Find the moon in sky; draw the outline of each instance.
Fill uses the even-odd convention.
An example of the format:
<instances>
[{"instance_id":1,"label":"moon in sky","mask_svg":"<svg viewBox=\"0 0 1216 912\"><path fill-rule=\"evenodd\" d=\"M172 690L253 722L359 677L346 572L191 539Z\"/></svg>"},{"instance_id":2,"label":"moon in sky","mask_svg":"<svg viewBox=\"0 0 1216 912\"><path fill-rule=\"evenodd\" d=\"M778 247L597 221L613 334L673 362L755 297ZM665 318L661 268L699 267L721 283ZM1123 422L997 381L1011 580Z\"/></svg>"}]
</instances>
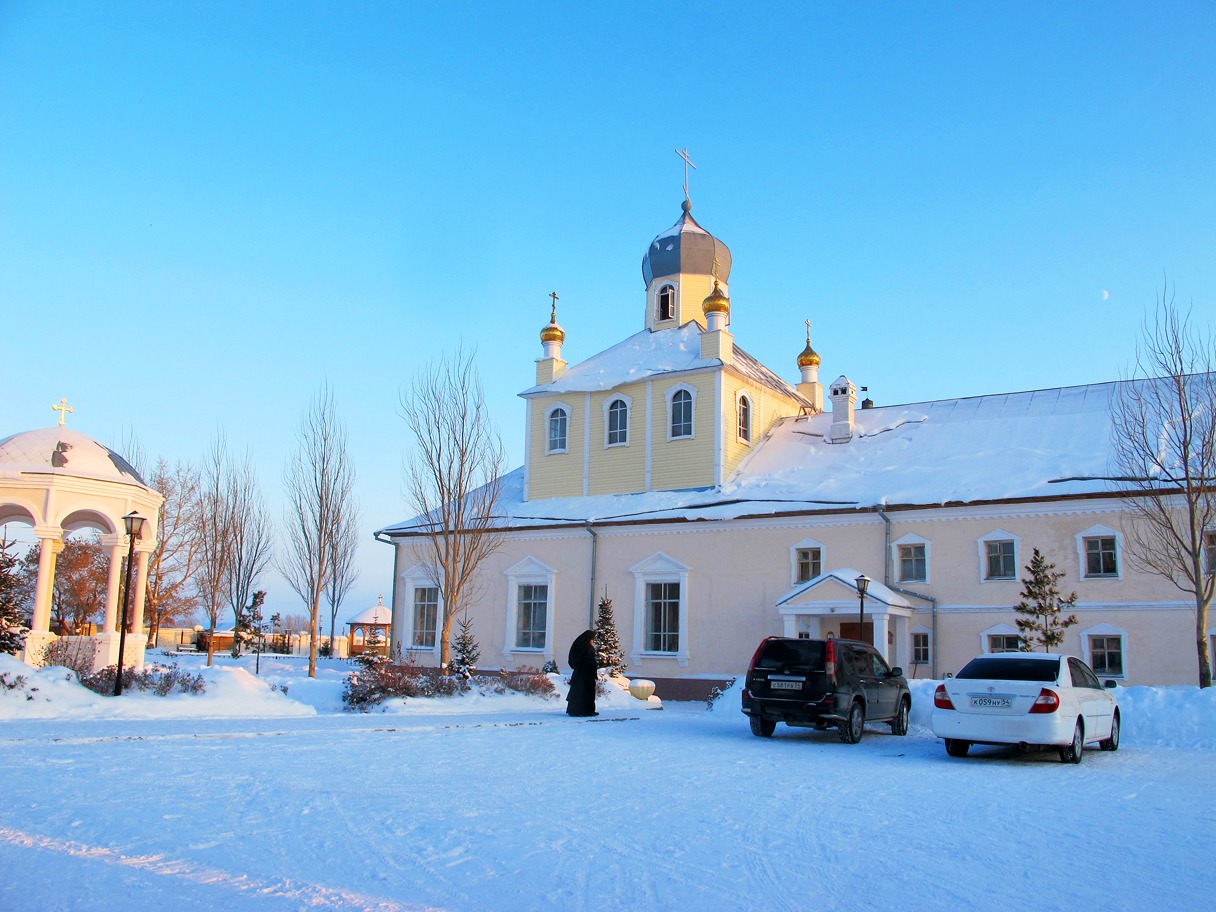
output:
<instances>
[{"instance_id":1,"label":"moon in sky","mask_svg":"<svg viewBox=\"0 0 1216 912\"><path fill-rule=\"evenodd\" d=\"M1103 289L1102 294L1102 298L1104 301L1109 299L1109 291Z\"/></svg>"}]
</instances>

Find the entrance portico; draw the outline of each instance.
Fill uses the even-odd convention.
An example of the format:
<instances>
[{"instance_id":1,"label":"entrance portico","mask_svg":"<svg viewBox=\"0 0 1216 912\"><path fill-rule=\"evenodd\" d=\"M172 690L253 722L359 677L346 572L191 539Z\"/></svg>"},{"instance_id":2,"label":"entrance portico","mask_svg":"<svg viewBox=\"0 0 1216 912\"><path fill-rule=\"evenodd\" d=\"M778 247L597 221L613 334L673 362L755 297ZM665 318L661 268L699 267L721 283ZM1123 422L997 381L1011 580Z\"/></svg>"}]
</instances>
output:
<instances>
[{"instance_id":1,"label":"entrance portico","mask_svg":"<svg viewBox=\"0 0 1216 912\"><path fill-rule=\"evenodd\" d=\"M14 521L32 526L40 546L32 618L22 657L28 664L41 665L45 647L56 639L50 627L56 556L62 550L64 534L85 529L97 530L110 559L102 631L94 637L94 667L117 664L119 633L121 569L127 546L122 517L134 511L147 518L141 538L135 543L136 575L131 601L130 631L142 631L149 556L156 546L158 512L164 497L147 487L136 471L118 454L84 434L62 426L17 434L0 441L0 526ZM145 643L138 635L127 641L124 664L142 668Z\"/></svg>"},{"instance_id":2,"label":"entrance portico","mask_svg":"<svg viewBox=\"0 0 1216 912\"><path fill-rule=\"evenodd\" d=\"M820 575L797 587L778 600L776 607L783 619L785 637L805 636L814 639L824 638L829 632L836 636L844 636L842 626L853 632L861 622L861 599L857 582L860 572L849 568L840 568ZM870 581L865 594L864 607L864 629L872 628L874 645L890 665L906 667L911 663L909 621L913 613L912 605L902 596L877 581Z\"/></svg>"}]
</instances>

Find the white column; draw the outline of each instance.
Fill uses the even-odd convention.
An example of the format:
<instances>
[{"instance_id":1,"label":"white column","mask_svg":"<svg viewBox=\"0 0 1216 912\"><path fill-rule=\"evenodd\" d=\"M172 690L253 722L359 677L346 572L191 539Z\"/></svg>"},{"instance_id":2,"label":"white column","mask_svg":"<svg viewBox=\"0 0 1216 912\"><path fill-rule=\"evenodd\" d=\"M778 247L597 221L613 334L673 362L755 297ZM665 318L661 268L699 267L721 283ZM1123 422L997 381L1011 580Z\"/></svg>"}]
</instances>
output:
<instances>
[{"instance_id":1,"label":"white column","mask_svg":"<svg viewBox=\"0 0 1216 912\"><path fill-rule=\"evenodd\" d=\"M883 613L872 615L874 630L874 645L885 659L891 664L891 650L889 644L890 614Z\"/></svg>"},{"instance_id":2,"label":"white column","mask_svg":"<svg viewBox=\"0 0 1216 912\"><path fill-rule=\"evenodd\" d=\"M101 542L110 546L109 567L105 612L102 633L112 633L117 631L117 622L118 604L121 585L121 573L125 547L122 535L112 537L107 535Z\"/></svg>"},{"instance_id":3,"label":"white column","mask_svg":"<svg viewBox=\"0 0 1216 912\"><path fill-rule=\"evenodd\" d=\"M38 572L35 593L35 603L31 626L32 632L49 632L49 627L52 595L55 570L55 557L62 549L61 532L57 529L49 535L46 530L36 530L40 545Z\"/></svg>"}]
</instances>

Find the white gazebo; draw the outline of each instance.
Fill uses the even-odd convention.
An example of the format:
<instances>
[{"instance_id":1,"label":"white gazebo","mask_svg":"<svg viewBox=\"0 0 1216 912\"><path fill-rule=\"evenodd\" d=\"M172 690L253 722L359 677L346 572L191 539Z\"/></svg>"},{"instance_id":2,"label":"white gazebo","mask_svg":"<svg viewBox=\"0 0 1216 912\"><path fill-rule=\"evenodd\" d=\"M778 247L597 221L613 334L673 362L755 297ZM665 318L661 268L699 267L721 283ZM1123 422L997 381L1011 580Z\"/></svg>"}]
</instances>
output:
<instances>
[{"instance_id":1,"label":"white gazebo","mask_svg":"<svg viewBox=\"0 0 1216 912\"><path fill-rule=\"evenodd\" d=\"M141 536L135 543L136 577L132 594L129 630L134 633L125 643L124 664L142 668L145 646L142 630L149 555L155 548L162 495L147 487L133 467L122 457L94 439L61 425L57 427L24 432L0 440L0 526L14 521L31 525L41 545L33 613L22 658L29 664L41 665L44 647L57 638L49 629L56 556L67 532L91 528L101 532L101 544L109 550L109 569L104 624L94 639L94 668L117 664L122 561L129 546L122 517L135 511L146 519Z\"/></svg>"},{"instance_id":2,"label":"white gazebo","mask_svg":"<svg viewBox=\"0 0 1216 912\"><path fill-rule=\"evenodd\" d=\"M377 604L361 612L348 621L349 635L349 655L354 656L364 654L387 655L392 619L391 609L383 604L382 595Z\"/></svg>"}]
</instances>

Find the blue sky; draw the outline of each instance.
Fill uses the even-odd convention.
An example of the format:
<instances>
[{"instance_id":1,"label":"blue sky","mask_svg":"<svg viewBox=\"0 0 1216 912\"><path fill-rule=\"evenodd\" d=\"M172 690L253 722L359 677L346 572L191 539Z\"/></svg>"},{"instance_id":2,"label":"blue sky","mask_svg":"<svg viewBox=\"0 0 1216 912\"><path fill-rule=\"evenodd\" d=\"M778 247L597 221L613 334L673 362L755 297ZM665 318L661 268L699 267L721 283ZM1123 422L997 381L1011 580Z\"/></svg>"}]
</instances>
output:
<instances>
[{"instance_id":1,"label":"blue sky","mask_svg":"<svg viewBox=\"0 0 1216 912\"><path fill-rule=\"evenodd\" d=\"M396 409L400 388L432 357L474 344L512 465L522 462L524 404L514 394L532 384L551 291L557 291L567 359L575 363L643 327L641 259L649 241L679 217L684 167L672 150L689 147L694 216L732 249L732 329L737 343L793 382L808 317L826 382L844 372L881 404L1078 384L1119 378L1164 276L1210 326L1215 292L1216 5L1196 3L581 4L54 2L2 1L0 21L0 437L56 421L50 405L67 395L72 427L114 445L131 429L149 453L197 460L221 427L234 449L250 448L275 515L281 511L281 474L301 412L322 381L332 384L359 471L366 544L352 611L391 589L391 555L371 531L407 516L399 480L409 441ZM287 586L269 578L273 608L295 611Z\"/></svg>"}]
</instances>

